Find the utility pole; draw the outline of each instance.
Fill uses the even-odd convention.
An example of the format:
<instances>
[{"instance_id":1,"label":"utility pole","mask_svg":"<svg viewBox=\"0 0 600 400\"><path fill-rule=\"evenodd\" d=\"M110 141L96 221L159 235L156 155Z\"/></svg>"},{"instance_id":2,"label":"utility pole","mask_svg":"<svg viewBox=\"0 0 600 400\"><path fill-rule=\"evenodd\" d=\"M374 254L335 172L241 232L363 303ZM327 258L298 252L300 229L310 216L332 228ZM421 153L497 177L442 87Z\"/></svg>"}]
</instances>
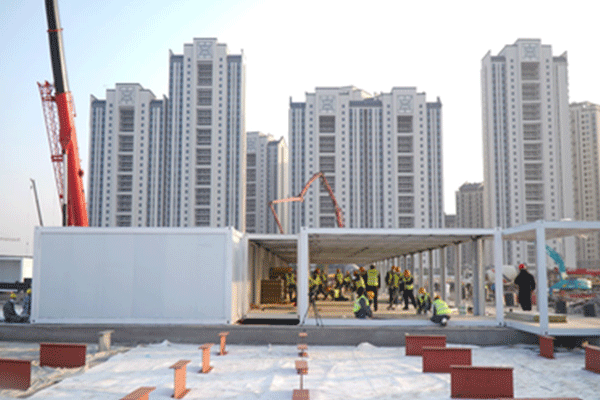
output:
<instances>
[{"instance_id":1,"label":"utility pole","mask_svg":"<svg viewBox=\"0 0 600 400\"><path fill-rule=\"evenodd\" d=\"M43 224L41 211L36 187L35 180L31 178L30 179L32 186L37 212L40 226L42 227L44 226Z\"/></svg>"}]
</instances>

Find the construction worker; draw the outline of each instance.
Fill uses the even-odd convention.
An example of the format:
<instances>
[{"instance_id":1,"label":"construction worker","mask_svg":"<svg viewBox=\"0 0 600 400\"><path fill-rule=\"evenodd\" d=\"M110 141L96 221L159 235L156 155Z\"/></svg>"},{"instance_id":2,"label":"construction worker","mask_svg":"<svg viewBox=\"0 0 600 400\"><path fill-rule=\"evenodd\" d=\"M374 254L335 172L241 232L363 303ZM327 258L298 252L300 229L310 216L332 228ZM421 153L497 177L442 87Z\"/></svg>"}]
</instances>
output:
<instances>
[{"instance_id":1,"label":"construction worker","mask_svg":"<svg viewBox=\"0 0 600 400\"><path fill-rule=\"evenodd\" d=\"M15 293L11 293L9 296L9 300L4 304L3 309L4 318L5 322L10 323L20 323L27 322L29 316L19 316L16 312L15 307L16 297L17 297Z\"/></svg>"},{"instance_id":2,"label":"construction worker","mask_svg":"<svg viewBox=\"0 0 600 400\"><path fill-rule=\"evenodd\" d=\"M413 291L414 287L414 279L411 274L409 270L405 270L403 278L404 286L403 294L404 302L404 310L408 310L409 300L410 300L414 308L417 309L416 301L414 295Z\"/></svg>"},{"instance_id":3,"label":"construction worker","mask_svg":"<svg viewBox=\"0 0 600 400\"><path fill-rule=\"evenodd\" d=\"M370 302L367 296L365 296L365 290L362 286L357 289L358 298L354 302L353 311L356 318L366 319L364 318L368 317L372 317L372 312L370 308Z\"/></svg>"},{"instance_id":4,"label":"construction worker","mask_svg":"<svg viewBox=\"0 0 600 400\"><path fill-rule=\"evenodd\" d=\"M291 267L288 267L286 275L285 273L286 290L289 296L289 300L290 302L294 302L295 301L296 293L296 276Z\"/></svg>"},{"instance_id":5,"label":"construction worker","mask_svg":"<svg viewBox=\"0 0 600 400\"><path fill-rule=\"evenodd\" d=\"M23 310L22 315L27 317L28 321L31 314L31 295L32 291L29 287L26 292L26 294L23 300Z\"/></svg>"},{"instance_id":6,"label":"construction worker","mask_svg":"<svg viewBox=\"0 0 600 400\"><path fill-rule=\"evenodd\" d=\"M313 278L315 283L315 287L314 298L316 301L318 298L318 294L323 294L325 300L327 297L327 295L324 289L325 282L323 280L322 276L323 276L319 268L317 268L314 273Z\"/></svg>"},{"instance_id":7,"label":"construction worker","mask_svg":"<svg viewBox=\"0 0 600 400\"><path fill-rule=\"evenodd\" d=\"M378 290L381 284L380 279L380 275L379 271L374 267L376 266L372 264L367 272L367 276L366 289L368 293L370 291L374 293L373 306L373 311L377 311L378 307Z\"/></svg>"},{"instance_id":8,"label":"construction worker","mask_svg":"<svg viewBox=\"0 0 600 400\"><path fill-rule=\"evenodd\" d=\"M433 316L431 317L431 321L439 324L442 326L446 326L449 319L450 319L450 315L451 311L449 307L446 302L441 299L439 295L436 294L433 303Z\"/></svg>"},{"instance_id":9,"label":"construction worker","mask_svg":"<svg viewBox=\"0 0 600 400\"><path fill-rule=\"evenodd\" d=\"M336 288L337 288L341 289L343 285L344 281L344 276L341 271L342 270L338 268L336 271L335 279L336 283Z\"/></svg>"},{"instance_id":10,"label":"construction worker","mask_svg":"<svg viewBox=\"0 0 600 400\"><path fill-rule=\"evenodd\" d=\"M399 268L394 266L392 269L391 282L390 284L392 295L390 303L387 309L395 309L397 303L398 303L400 284L403 283L400 276L399 272Z\"/></svg>"},{"instance_id":11,"label":"construction worker","mask_svg":"<svg viewBox=\"0 0 600 400\"><path fill-rule=\"evenodd\" d=\"M347 271L345 275L343 285L346 290L351 292L352 290L352 277L350 273L350 271Z\"/></svg>"},{"instance_id":12,"label":"construction worker","mask_svg":"<svg viewBox=\"0 0 600 400\"><path fill-rule=\"evenodd\" d=\"M362 274L361 276L360 271L356 271L355 269L354 274L354 286L357 292L359 288L364 288L362 289L366 290L365 279L364 281Z\"/></svg>"},{"instance_id":13,"label":"construction worker","mask_svg":"<svg viewBox=\"0 0 600 400\"><path fill-rule=\"evenodd\" d=\"M417 303L418 305L417 314L422 314L420 313L426 314L431 308L431 300L430 295L429 295L424 287L420 287L417 297Z\"/></svg>"},{"instance_id":14,"label":"construction worker","mask_svg":"<svg viewBox=\"0 0 600 400\"><path fill-rule=\"evenodd\" d=\"M349 299L345 297L344 297L342 293L342 289L340 285L340 287L335 286L337 287L332 288L331 291L333 298L334 301L346 301Z\"/></svg>"},{"instance_id":15,"label":"construction worker","mask_svg":"<svg viewBox=\"0 0 600 400\"><path fill-rule=\"evenodd\" d=\"M393 294L393 287L392 285L393 277L395 273L395 266L392 266L389 271L387 271L385 278L386 285L387 285L389 297L389 304L392 304Z\"/></svg>"}]
</instances>

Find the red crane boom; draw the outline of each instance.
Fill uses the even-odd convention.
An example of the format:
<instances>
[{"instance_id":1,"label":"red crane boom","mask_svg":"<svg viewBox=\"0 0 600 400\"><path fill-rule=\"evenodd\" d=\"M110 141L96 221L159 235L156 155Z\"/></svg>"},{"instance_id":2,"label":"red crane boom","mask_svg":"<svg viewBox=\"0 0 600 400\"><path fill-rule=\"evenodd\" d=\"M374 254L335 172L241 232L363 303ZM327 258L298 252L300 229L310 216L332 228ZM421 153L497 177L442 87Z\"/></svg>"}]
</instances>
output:
<instances>
[{"instance_id":1,"label":"red crane boom","mask_svg":"<svg viewBox=\"0 0 600 400\"><path fill-rule=\"evenodd\" d=\"M88 221L83 182L83 170L81 169L75 128L73 100L72 95L68 88L62 38L62 30L59 19L58 6L55 0L45 0L46 13L48 24L48 33L54 82L53 86L47 83L38 85L40 89L51 150L51 157L54 164L55 176L57 182L59 197L63 206L63 225L72 226L88 226ZM64 187L61 168L56 166L61 162L66 162L66 187ZM58 141L61 145L59 150L56 144L56 121L58 121Z\"/></svg>"},{"instance_id":2,"label":"red crane boom","mask_svg":"<svg viewBox=\"0 0 600 400\"><path fill-rule=\"evenodd\" d=\"M319 172L314 174L306 184L298 196L281 199L273 200L269 202L269 206L273 214L279 229L280 233L284 233L284 231L273 204L289 202L304 202L304 197L310 186L314 181L320 178L323 185L326 189L335 207L337 226L343 228L345 225L342 211L338 204L334 194L323 172Z\"/></svg>"}]
</instances>

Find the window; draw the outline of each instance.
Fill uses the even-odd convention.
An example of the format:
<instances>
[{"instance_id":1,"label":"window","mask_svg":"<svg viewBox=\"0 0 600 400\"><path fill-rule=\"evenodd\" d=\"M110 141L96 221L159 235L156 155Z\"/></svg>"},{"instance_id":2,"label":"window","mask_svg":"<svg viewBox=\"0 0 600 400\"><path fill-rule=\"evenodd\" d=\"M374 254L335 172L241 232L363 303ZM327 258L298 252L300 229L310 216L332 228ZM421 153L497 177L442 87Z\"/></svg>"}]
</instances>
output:
<instances>
[{"instance_id":1,"label":"window","mask_svg":"<svg viewBox=\"0 0 600 400\"><path fill-rule=\"evenodd\" d=\"M538 122L537 124L524 124L523 127L523 134L524 140L530 140L532 141L537 140L541 140L541 126Z\"/></svg>"},{"instance_id":2,"label":"window","mask_svg":"<svg viewBox=\"0 0 600 400\"><path fill-rule=\"evenodd\" d=\"M414 190L414 180L412 176L399 176L398 179L398 192L401 193L412 193Z\"/></svg>"},{"instance_id":3,"label":"window","mask_svg":"<svg viewBox=\"0 0 600 400\"><path fill-rule=\"evenodd\" d=\"M197 84L200 86L212 86L213 67L211 63L198 63L197 67Z\"/></svg>"},{"instance_id":4,"label":"window","mask_svg":"<svg viewBox=\"0 0 600 400\"><path fill-rule=\"evenodd\" d=\"M132 190L132 183L133 179L132 175L118 175L117 178L117 191L122 192L131 192Z\"/></svg>"},{"instance_id":5,"label":"window","mask_svg":"<svg viewBox=\"0 0 600 400\"><path fill-rule=\"evenodd\" d=\"M335 131L335 116L319 116L319 132L324 133L334 133Z\"/></svg>"},{"instance_id":6,"label":"window","mask_svg":"<svg viewBox=\"0 0 600 400\"><path fill-rule=\"evenodd\" d=\"M540 88L539 84L535 83L524 83L522 86L522 96L523 100L529 101L538 100L540 99Z\"/></svg>"},{"instance_id":7,"label":"window","mask_svg":"<svg viewBox=\"0 0 600 400\"><path fill-rule=\"evenodd\" d=\"M209 149L197 149L196 154L196 165L210 165L211 161L211 150Z\"/></svg>"},{"instance_id":8,"label":"window","mask_svg":"<svg viewBox=\"0 0 600 400\"><path fill-rule=\"evenodd\" d=\"M130 195L117 195L117 212L131 212L132 210L132 196Z\"/></svg>"},{"instance_id":9,"label":"window","mask_svg":"<svg viewBox=\"0 0 600 400\"><path fill-rule=\"evenodd\" d=\"M254 183L247 183L246 188L247 193L247 197L252 197L256 196L256 184Z\"/></svg>"},{"instance_id":10,"label":"window","mask_svg":"<svg viewBox=\"0 0 600 400\"><path fill-rule=\"evenodd\" d=\"M133 170L133 156L131 155L119 155L118 158L118 170L124 172L132 172Z\"/></svg>"},{"instance_id":11,"label":"window","mask_svg":"<svg viewBox=\"0 0 600 400\"><path fill-rule=\"evenodd\" d=\"M398 133L412 133L413 131L413 117L411 116L398 116L397 119L397 129Z\"/></svg>"},{"instance_id":12,"label":"window","mask_svg":"<svg viewBox=\"0 0 600 400\"><path fill-rule=\"evenodd\" d=\"M210 146L211 144L211 130L209 129L197 129L197 131L196 144L202 146Z\"/></svg>"},{"instance_id":13,"label":"window","mask_svg":"<svg viewBox=\"0 0 600 400\"><path fill-rule=\"evenodd\" d=\"M200 205L210 205L211 188L196 188L195 193L195 205L199 206Z\"/></svg>"},{"instance_id":14,"label":"window","mask_svg":"<svg viewBox=\"0 0 600 400\"><path fill-rule=\"evenodd\" d=\"M335 153L335 136L320 136L319 141L320 152L323 153Z\"/></svg>"},{"instance_id":15,"label":"window","mask_svg":"<svg viewBox=\"0 0 600 400\"><path fill-rule=\"evenodd\" d=\"M334 173L335 171L335 157L333 156L322 156L319 158L320 168L321 172L328 173L326 172Z\"/></svg>"},{"instance_id":16,"label":"window","mask_svg":"<svg viewBox=\"0 0 600 400\"><path fill-rule=\"evenodd\" d=\"M414 228L414 219L413 217L409 217L401 216L403 217L399 217L398 223L398 227L401 228Z\"/></svg>"},{"instance_id":17,"label":"window","mask_svg":"<svg viewBox=\"0 0 600 400\"><path fill-rule=\"evenodd\" d=\"M119 227L127 227L131 226L131 215L117 215L116 218L116 225Z\"/></svg>"},{"instance_id":18,"label":"window","mask_svg":"<svg viewBox=\"0 0 600 400\"><path fill-rule=\"evenodd\" d=\"M198 109L197 112L197 125L211 125L212 121L212 114L210 109Z\"/></svg>"},{"instance_id":19,"label":"window","mask_svg":"<svg viewBox=\"0 0 600 400\"><path fill-rule=\"evenodd\" d=\"M210 89L198 89L197 92L197 105L208 106L212 105L212 90Z\"/></svg>"},{"instance_id":20,"label":"window","mask_svg":"<svg viewBox=\"0 0 600 400\"><path fill-rule=\"evenodd\" d=\"M411 136L398 136L398 153L412 153L413 151L413 137Z\"/></svg>"},{"instance_id":21,"label":"window","mask_svg":"<svg viewBox=\"0 0 600 400\"><path fill-rule=\"evenodd\" d=\"M335 213L335 208L332 199L328 196L321 196L319 197L320 209L320 213L324 214L331 213Z\"/></svg>"},{"instance_id":22,"label":"window","mask_svg":"<svg viewBox=\"0 0 600 400\"><path fill-rule=\"evenodd\" d=\"M534 222L538 220L540 220L544 218L544 205L542 204L526 204L526 222Z\"/></svg>"},{"instance_id":23,"label":"window","mask_svg":"<svg viewBox=\"0 0 600 400\"><path fill-rule=\"evenodd\" d=\"M542 164L532 164L526 163L525 165L524 163L525 180L530 181L541 181L543 178L543 173Z\"/></svg>"},{"instance_id":24,"label":"window","mask_svg":"<svg viewBox=\"0 0 600 400\"><path fill-rule=\"evenodd\" d=\"M201 168L196 170L196 185L210 185L211 179L211 170L206 168Z\"/></svg>"},{"instance_id":25,"label":"window","mask_svg":"<svg viewBox=\"0 0 600 400\"><path fill-rule=\"evenodd\" d=\"M120 122L119 127L120 131L125 132L134 132L134 107L119 107L120 118Z\"/></svg>"},{"instance_id":26,"label":"window","mask_svg":"<svg viewBox=\"0 0 600 400\"><path fill-rule=\"evenodd\" d=\"M119 135L119 152L133 152L134 148L134 136L132 135Z\"/></svg>"},{"instance_id":27,"label":"window","mask_svg":"<svg viewBox=\"0 0 600 400\"><path fill-rule=\"evenodd\" d=\"M254 213L256 210L256 199L254 198L250 198L248 199L247 200L246 207L246 211L249 212Z\"/></svg>"},{"instance_id":28,"label":"window","mask_svg":"<svg viewBox=\"0 0 600 400\"><path fill-rule=\"evenodd\" d=\"M530 120L539 120L541 117L540 103L526 104L523 104L523 120L527 121Z\"/></svg>"},{"instance_id":29,"label":"window","mask_svg":"<svg viewBox=\"0 0 600 400\"><path fill-rule=\"evenodd\" d=\"M247 167L255 167L256 165L256 154L252 154L254 153L250 154L247 154Z\"/></svg>"},{"instance_id":30,"label":"window","mask_svg":"<svg viewBox=\"0 0 600 400\"><path fill-rule=\"evenodd\" d=\"M404 214L412 214L414 211L414 198L411 196L402 196L398 198L398 212Z\"/></svg>"},{"instance_id":31,"label":"window","mask_svg":"<svg viewBox=\"0 0 600 400\"><path fill-rule=\"evenodd\" d=\"M209 226L210 222L210 211L209 209L205 209L201 208L203 209L196 209L195 212L195 226Z\"/></svg>"},{"instance_id":32,"label":"window","mask_svg":"<svg viewBox=\"0 0 600 400\"><path fill-rule=\"evenodd\" d=\"M543 190L543 185L540 183L526 183L525 186L525 197L527 201L541 201L544 199Z\"/></svg>"},{"instance_id":33,"label":"window","mask_svg":"<svg viewBox=\"0 0 600 400\"><path fill-rule=\"evenodd\" d=\"M320 216L320 227L327 228L331 228L336 227L336 218L333 216Z\"/></svg>"},{"instance_id":34,"label":"window","mask_svg":"<svg viewBox=\"0 0 600 400\"><path fill-rule=\"evenodd\" d=\"M399 156L398 159L398 172L401 173L412 173L413 171L413 157L411 156Z\"/></svg>"},{"instance_id":35,"label":"window","mask_svg":"<svg viewBox=\"0 0 600 400\"><path fill-rule=\"evenodd\" d=\"M541 143L525 143L524 146L524 159L527 160L541 160L542 158L542 150Z\"/></svg>"},{"instance_id":36,"label":"window","mask_svg":"<svg viewBox=\"0 0 600 400\"><path fill-rule=\"evenodd\" d=\"M539 63L535 62L523 62L521 65L521 77L523 81L535 80L539 80Z\"/></svg>"}]
</instances>

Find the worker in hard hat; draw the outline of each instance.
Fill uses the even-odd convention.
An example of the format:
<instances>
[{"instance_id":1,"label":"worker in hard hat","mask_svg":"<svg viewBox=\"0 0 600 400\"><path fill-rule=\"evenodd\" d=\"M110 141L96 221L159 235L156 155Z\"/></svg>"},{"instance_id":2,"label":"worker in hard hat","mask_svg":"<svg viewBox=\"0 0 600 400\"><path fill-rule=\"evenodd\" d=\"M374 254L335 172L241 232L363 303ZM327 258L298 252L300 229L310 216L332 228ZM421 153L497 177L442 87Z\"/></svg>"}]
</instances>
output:
<instances>
[{"instance_id":1,"label":"worker in hard hat","mask_svg":"<svg viewBox=\"0 0 600 400\"><path fill-rule=\"evenodd\" d=\"M520 272L515 279L514 282L519 288L518 296L518 300L521 306L524 311L531 311L532 307L531 295L533 290L536 288L535 280L532 274L529 273L525 264L520 264L518 268L519 268Z\"/></svg>"},{"instance_id":2,"label":"worker in hard hat","mask_svg":"<svg viewBox=\"0 0 600 400\"><path fill-rule=\"evenodd\" d=\"M393 277L395 273L395 266L392 266L387 272L385 278L386 285L388 289L389 301L390 306L392 304L393 294L393 289L392 285ZM388 309L390 308L389 306Z\"/></svg>"},{"instance_id":3,"label":"worker in hard hat","mask_svg":"<svg viewBox=\"0 0 600 400\"><path fill-rule=\"evenodd\" d=\"M352 278L350 271L346 271L346 273L344 277L343 287L345 288L348 293L348 291L352 292L353 290L352 283L353 285Z\"/></svg>"},{"instance_id":4,"label":"worker in hard hat","mask_svg":"<svg viewBox=\"0 0 600 400\"><path fill-rule=\"evenodd\" d=\"M424 287L421 287L418 292L417 299L417 306L418 304L417 314L422 314L420 313L426 314L431 308L431 299L429 294Z\"/></svg>"},{"instance_id":5,"label":"worker in hard hat","mask_svg":"<svg viewBox=\"0 0 600 400\"><path fill-rule=\"evenodd\" d=\"M374 297L374 293L369 291L369 294L365 295L365 289L362 287L358 287L357 292L358 298L354 302L353 311L356 318L364 319L368 317L372 317L372 312L370 306L370 302L369 297Z\"/></svg>"},{"instance_id":6,"label":"worker in hard hat","mask_svg":"<svg viewBox=\"0 0 600 400\"><path fill-rule=\"evenodd\" d=\"M395 266L392 269L391 281L390 285L391 291L391 298L390 303L387 308L388 310L396 308L396 304L398 304L400 286L401 284L403 288L403 282L401 277L399 273L399 268Z\"/></svg>"},{"instance_id":7,"label":"worker in hard hat","mask_svg":"<svg viewBox=\"0 0 600 400\"><path fill-rule=\"evenodd\" d=\"M9 300L4 303L3 310L4 318L5 322L10 323L20 323L27 322L28 317L24 316L19 316L15 309L15 303L17 297L15 293L11 293L9 296Z\"/></svg>"},{"instance_id":8,"label":"worker in hard hat","mask_svg":"<svg viewBox=\"0 0 600 400\"><path fill-rule=\"evenodd\" d=\"M27 317L28 320L31 314L31 295L32 291L30 287L26 290L26 294L23 300L23 310L22 315Z\"/></svg>"},{"instance_id":9,"label":"worker in hard hat","mask_svg":"<svg viewBox=\"0 0 600 400\"><path fill-rule=\"evenodd\" d=\"M450 319L450 315L451 311L447 303L443 300L442 300L440 296L436 294L434 298L433 305L433 316L431 317L431 321L439 324L442 326L446 326L449 319Z\"/></svg>"},{"instance_id":10,"label":"worker in hard hat","mask_svg":"<svg viewBox=\"0 0 600 400\"><path fill-rule=\"evenodd\" d=\"M340 291L342 287L344 282L344 276L340 269L339 268L336 270L335 281L335 287L340 289Z\"/></svg>"},{"instance_id":11,"label":"worker in hard hat","mask_svg":"<svg viewBox=\"0 0 600 400\"><path fill-rule=\"evenodd\" d=\"M366 288L367 292L374 292L374 297L372 302L373 306L373 311L377 311L378 307L378 290L381 285L380 272L376 269L373 263L367 271L367 277Z\"/></svg>"},{"instance_id":12,"label":"worker in hard hat","mask_svg":"<svg viewBox=\"0 0 600 400\"><path fill-rule=\"evenodd\" d=\"M403 292L404 304L404 310L408 310L409 300L410 300L414 308L417 309L416 301L414 295L413 291L414 287L414 279L408 269L404 271L403 278L404 288Z\"/></svg>"},{"instance_id":13,"label":"worker in hard hat","mask_svg":"<svg viewBox=\"0 0 600 400\"><path fill-rule=\"evenodd\" d=\"M291 302L295 302L296 292L296 276L292 268L288 267L285 275L286 291L289 296L289 301Z\"/></svg>"}]
</instances>

